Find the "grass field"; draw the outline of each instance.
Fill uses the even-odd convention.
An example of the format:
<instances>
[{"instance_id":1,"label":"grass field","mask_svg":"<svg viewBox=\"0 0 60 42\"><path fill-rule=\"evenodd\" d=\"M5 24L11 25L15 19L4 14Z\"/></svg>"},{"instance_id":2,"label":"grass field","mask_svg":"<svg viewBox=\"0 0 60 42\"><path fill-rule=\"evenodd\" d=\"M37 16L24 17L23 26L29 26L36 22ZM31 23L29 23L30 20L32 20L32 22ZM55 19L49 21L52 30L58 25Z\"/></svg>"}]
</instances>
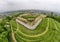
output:
<instances>
[{"instance_id":1,"label":"grass field","mask_svg":"<svg viewBox=\"0 0 60 42\"><path fill-rule=\"evenodd\" d=\"M1 22L0 20L0 42L60 42L60 25L59 21L56 20L50 17L50 18L46 16L48 15L41 15L43 16L42 20L36 28L32 30L17 22L16 23L16 19L18 15L15 17L14 15L13 18L11 17L12 18L8 17L10 18L6 17L8 18L3 18ZM32 16L24 16L24 18L28 18L26 19L31 18L36 18ZM45 16L45 17L44 18L44 16ZM10 19L10 20L9 21L9 19ZM32 23L32 22L31 21L31 23Z\"/></svg>"},{"instance_id":2,"label":"grass field","mask_svg":"<svg viewBox=\"0 0 60 42\"><path fill-rule=\"evenodd\" d=\"M51 18L44 18L41 22L36 28L37 29L31 30L29 29L20 24L13 20L11 20L12 27L15 35L15 40L16 38L17 42L59 42L60 40L60 25L59 27L60 23L55 20Z\"/></svg>"}]
</instances>

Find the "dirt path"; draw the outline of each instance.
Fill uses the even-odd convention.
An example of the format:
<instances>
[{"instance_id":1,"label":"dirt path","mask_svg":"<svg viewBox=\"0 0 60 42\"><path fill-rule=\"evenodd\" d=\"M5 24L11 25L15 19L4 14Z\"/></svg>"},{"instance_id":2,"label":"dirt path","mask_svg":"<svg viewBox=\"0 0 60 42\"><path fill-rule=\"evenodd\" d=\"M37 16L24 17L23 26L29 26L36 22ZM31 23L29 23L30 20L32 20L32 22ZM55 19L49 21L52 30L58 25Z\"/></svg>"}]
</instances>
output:
<instances>
[{"instance_id":1,"label":"dirt path","mask_svg":"<svg viewBox=\"0 0 60 42\"><path fill-rule=\"evenodd\" d=\"M19 27L17 23L17 28L20 33L25 36L30 37L38 37L44 35L46 33L47 33L49 26L49 18L48 20L47 23L48 21L46 29L43 33L36 35L30 36L32 35L28 35L22 32L18 29Z\"/></svg>"},{"instance_id":2,"label":"dirt path","mask_svg":"<svg viewBox=\"0 0 60 42\"><path fill-rule=\"evenodd\" d=\"M13 42L17 42L15 38L14 33L12 27L12 23L11 26L12 36Z\"/></svg>"}]
</instances>

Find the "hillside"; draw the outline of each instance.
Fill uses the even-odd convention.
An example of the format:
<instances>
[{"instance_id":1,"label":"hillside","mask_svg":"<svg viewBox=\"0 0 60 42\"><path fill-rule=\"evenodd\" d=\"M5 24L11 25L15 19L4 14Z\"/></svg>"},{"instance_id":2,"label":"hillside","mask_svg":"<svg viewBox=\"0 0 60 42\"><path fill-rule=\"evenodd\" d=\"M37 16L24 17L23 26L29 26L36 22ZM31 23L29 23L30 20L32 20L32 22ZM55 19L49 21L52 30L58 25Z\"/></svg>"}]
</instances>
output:
<instances>
[{"instance_id":1,"label":"hillside","mask_svg":"<svg viewBox=\"0 0 60 42\"><path fill-rule=\"evenodd\" d=\"M11 21L12 27L13 30L15 35L14 36L16 41L19 42L59 42L60 40L59 36L60 38L59 34L60 36L60 25L59 27L60 23L51 18L44 18L41 22L36 28L37 29L32 30L28 29L24 26L20 24L13 20ZM15 25L14 26L14 24L15 24Z\"/></svg>"},{"instance_id":2,"label":"hillside","mask_svg":"<svg viewBox=\"0 0 60 42\"><path fill-rule=\"evenodd\" d=\"M21 19L20 15L22 14L14 15L9 16L11 17L8 16L4 17L0 22L0 42L60 42L60 22L59 22L56 20L52 18L48 17L46 16L48 15L37 15L35 14L33 15L29 13L29 15L25 16L24 14L23 18L25 19L21 20L20 17ZM24 22L24 23L29 25L33 28L32 26L35 24L37 23L38 20L39 21L39 19L42 18L42 19L39 23L35 28L36 29L30 29L27 27L26 27L22 24L17 22L16 19L19 17L20 20ZM36 19L38 17L40 16L41 17L38 19ZM37 20L37 21L35 23L35 20ZM32 22L32 25L31 24Z\"/></svg>"}]
</instances>

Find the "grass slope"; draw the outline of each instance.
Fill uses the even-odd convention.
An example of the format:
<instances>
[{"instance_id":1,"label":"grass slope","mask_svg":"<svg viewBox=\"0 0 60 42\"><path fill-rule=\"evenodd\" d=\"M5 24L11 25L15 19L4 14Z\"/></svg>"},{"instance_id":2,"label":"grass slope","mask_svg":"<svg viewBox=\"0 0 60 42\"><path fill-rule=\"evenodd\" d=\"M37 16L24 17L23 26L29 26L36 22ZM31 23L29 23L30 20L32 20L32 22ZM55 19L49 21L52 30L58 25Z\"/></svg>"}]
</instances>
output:
<instances>
[{"instance_id":1,"label":"grass slope","mask_svg":"<svg viewBox=\"0 0 60 42\"><path fill-rule=\"evenodd\" d=\"M11 22L12 26L15 36L15 37L17 41L18 42L59 42L60 40L60 30L59 32L60 28L60 25L59 27L60 23L54 20L55 19L48 18L44 18L41 22L37 27L35 30L31 30L18 23L13 20Z\"/></svg>"}]
</instances>

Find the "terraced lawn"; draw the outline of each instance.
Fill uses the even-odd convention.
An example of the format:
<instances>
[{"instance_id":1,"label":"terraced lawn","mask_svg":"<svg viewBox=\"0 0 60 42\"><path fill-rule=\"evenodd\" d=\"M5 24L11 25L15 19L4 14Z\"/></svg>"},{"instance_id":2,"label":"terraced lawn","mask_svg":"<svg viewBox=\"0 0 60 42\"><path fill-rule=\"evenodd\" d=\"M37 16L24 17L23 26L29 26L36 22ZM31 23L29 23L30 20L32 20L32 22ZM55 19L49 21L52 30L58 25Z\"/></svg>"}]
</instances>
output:
<instances>
[{"instance_id":1,"label":"terraced lawn","mask_svg":"<svg viewBox=\"0 0 60 42\"><path fill-rule=\"evenodd\" d=\"M60 23L53 19L49 18L44 18L41 22L36 28L37 29L31 30L20 24L13 20L11 22L13 31L15 35L14 36L17 42L60 42L60 30L59 32L60 28Z\"/></svg>"}]
</instances>

